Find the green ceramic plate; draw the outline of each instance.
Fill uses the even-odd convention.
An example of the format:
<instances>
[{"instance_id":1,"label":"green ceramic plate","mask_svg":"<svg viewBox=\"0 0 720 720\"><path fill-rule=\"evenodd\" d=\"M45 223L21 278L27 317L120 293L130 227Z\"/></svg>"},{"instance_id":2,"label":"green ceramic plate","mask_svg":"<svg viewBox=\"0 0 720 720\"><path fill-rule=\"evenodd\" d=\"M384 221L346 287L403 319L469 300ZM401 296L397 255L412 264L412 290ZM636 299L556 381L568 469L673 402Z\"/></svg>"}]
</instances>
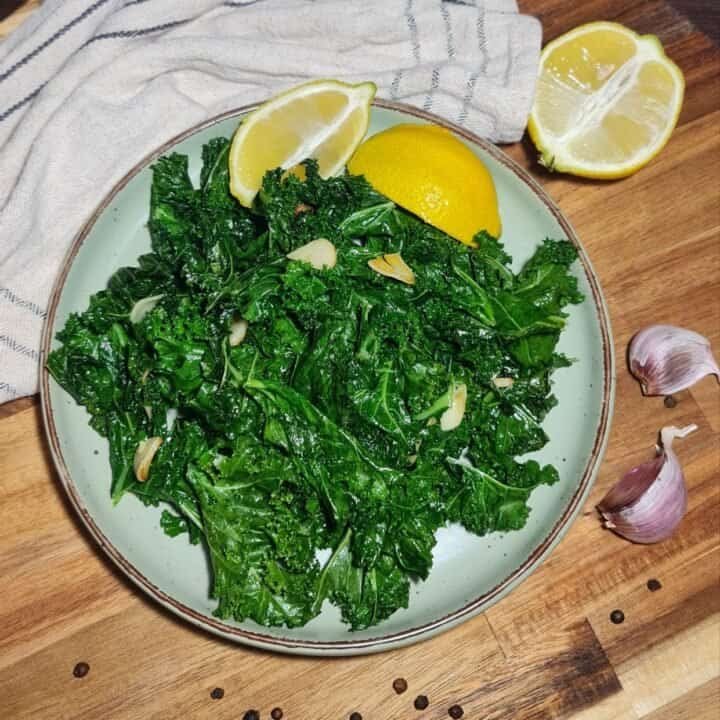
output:
<instances>
[{"instance_id":1,"label":"green ceramic plate","mask_svg":"<svg viewBox=\"0 0 720 720\"><path fill-rule=\"evenodd\" d=\"M560 402L543 423L551 440L537 457L560 468L560 483L533 491L529 521L523 531L477 537L455 526L440 529L430 579L412 587L409 609L399 611L378 626L352 634L341 624L338 611L327 604L319 617L300 629L266 628L251 622L233 623L213 618L214 602L208 598L209 567L202 547L189 545L185 539L165 537L159 525L160 509L144 507L134 496L127 496L113 509L109 496L110 474L107 443L88 426L88 415L43 370L41 384L44 422L62 486L81 519L102 549L128 577L158 602L193 623L232 640L283 652L322 655L346 655L377 651L415 642L454 626L494 604L533 571L559 541L579 511L595 477L607 440L614 395L614 364L608 317L599 285L586 255L568 222L535 182L496 147L441 119L404 106L378 101L371 112L370 134L402 122L435 123L449 127L487 163L496 183L503 222L502 240L518 265L530 256L536 244L547 236L572 240L581 252L575 271L587 301L573 308L558 348L578 361L554 374L554 390ZM112 191L76 237L52 294L43 340L43 358L55 345L54 337L71 312L85 310L91 294L103 288L116 268L134 264L138 256L150 249L150 239L146 228L151 180L150 163L159 155L172 150L189 155L191 174L199 177L202 144L217 135L232 136L241 115L253 108L243 108L193 128L141 161Z\"/></svg>"}]
</instances>

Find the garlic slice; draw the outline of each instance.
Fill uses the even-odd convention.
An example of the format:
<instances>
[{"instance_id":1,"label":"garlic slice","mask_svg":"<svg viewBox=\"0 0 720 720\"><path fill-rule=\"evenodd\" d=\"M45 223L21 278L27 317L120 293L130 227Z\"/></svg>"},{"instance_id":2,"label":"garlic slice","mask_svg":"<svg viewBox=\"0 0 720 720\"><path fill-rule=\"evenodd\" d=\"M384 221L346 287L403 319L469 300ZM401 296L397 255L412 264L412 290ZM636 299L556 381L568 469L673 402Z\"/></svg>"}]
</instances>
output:
<instances>
[{"instance_id":1,"label":"garlic slice","mask_svg":"<svg viewBox=\"0 0 720 720\"><path fill-rule=\"evenodd\" d=\"M179 412L177 408L168 408L166 411L166 417L165 421L166 427L168 432L171 432L177 419Z\"/></svg>"},{"instance_id":2,"label":"garlic slice","mask_svg":"<svg viewBox=\"0 0 720 720\"><path fill-rule=\"evenodd\" d=\"M496 388L511 388L514 384L514 379L510 377L495 377L491 379Z\"/></svg>"},{"instance_id":3,"label":"garlic slice","mask_svg":"<svg viewBox=\"0 0 720 720\"><path fill-rule=\"evenodd\" d=\"M153 296L149 296L137 301L133 306L129 314L129 321L134 324L141 322L150 311L152 311L164 295L162 294Z\"/></svg>"},{"instance_id":4,"label":"garlic slice","mask_svg":"<svg viewBox=\"0 0 720 720\"><path fill-rule=\"evenodd\" d=\"M156 453L164 440L160 437L151 437L144 440L139 443L135 453L133 467L135 476L139 482L143 482L147 480L151 463Z\"/></svg>"},{"instance_id":5,"label":"garlic slice","mask_svg":"<svg viewBox=\"0 0 720 720\"><path fill-rule=\"evenodd\" d=\"M368 262L369 267L381 275L395 279L409 285L415 285L415 276L412 270L398 253L392 253L380 256L373 259Z\"/></svg>"},{"instance_id":6,"label":"garlic slice","mask_svg":"<svg viewBox=\"0 0 720 720\"><path fill-rule=\"evenodd\" d=\"M656 448L657 455L653 460L643 463L627 472L596 507L604 520L604 526L630 541L646 544L658 542L670 536L680 522L687 509L687 492L683 472L678 459L672 448L673 439L684 437L696 430L697 426L693 424L680 429L674 426L664 427L661 431L661 447Z\"/></svg>"},{"instance_id":7,"label":"garlic slice","mask_svg":"<svg viewBox=\"0 0 720 720\"><path fill-rule=\"evenodd\" d=\"M248 327L248 322L244 319L234 321L231 325L228 340L230 346L235 347L241 344L244 340L246 336Z\"/></svg>"},{"instance_id":8,"label":"garlic slice","mask_svg":"<svg viewBox=\"0 0 720 720\"><path fill-rule=\"evenodd\" d=\"M312 206L302 202L299 202L296 206L293 213L295 217L304 213L309 212L314 212L314 208Z\"/></svg>"},{"instance_id":9,"label":"garlic slice","mask_svg":"<svg viewBox=\"0 0 720 720\"><path fill-rule=\"evenodd\" d=\"M708 340L703 336L693 331L670 325L651 325L640 330L631 340L628 352L629 370L640 382L644 395L670 395L688 388L706 375L714 374L720 382L720 368L714 358Z\"/></svg>"},{"instance_id":10,"label":"garlic slice","mask_svg":"<svg viewBox=\"0 0 720 720\"><path fill-rule=\"evenodd\" d=\"M440 426L442 431L449 431L458 427L462 422L465 412L467 397L467 385L463 383L454 387L449 407L444 411L440 417Z\"/></svg>"},{"instance_id":11,"label":"garlic slice","mask_svg":"<svg viewBox=\"0 0 720 720\"><path fill-rule=\"evenodd\" d=\"M335 245L325 238L318 238L294 250L286 256L289 260L299 261L308 263L315 269L331 268L335 267L337 260L337 255Z\"/></svg>"}]
</instances>

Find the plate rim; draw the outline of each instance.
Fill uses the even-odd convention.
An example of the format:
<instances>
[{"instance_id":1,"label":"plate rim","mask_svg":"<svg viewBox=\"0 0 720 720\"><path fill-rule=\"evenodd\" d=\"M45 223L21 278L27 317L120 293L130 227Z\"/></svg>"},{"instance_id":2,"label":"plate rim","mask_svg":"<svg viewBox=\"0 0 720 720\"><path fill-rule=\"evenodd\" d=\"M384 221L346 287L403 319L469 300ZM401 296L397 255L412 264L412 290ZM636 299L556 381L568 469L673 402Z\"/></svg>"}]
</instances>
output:
<instances>
[{"instance_id":1,"label":"plate rim","mask_svg":"<svg viewBox=\"0 0 720 720\"><path fill-rule=\"evenodd\" d=\"M65 463L53 415L49 388L50 374L45 364L51 345L56 314L69 272L81 247L100 216L131 179L162 155L190 136L230 118L246 114L260 106L259 102L231 109L195 124L166 141L135 164L111 189L79 229L65 255L53 285L42 333L40 357L40 391L43 426L60 484L73 509L98 546L120 571L155 601L185 620L221 637L258 648L293 654L336 656L378 652L424 640L475 616L500 600L533 572L548 556L571 527L593 485L607 446L615 399L615 357L608 309L597 276L586 252L570 223L547 193L531 175L498 147L449 120L407 104L383 99L374 99L373 106L412 116L446 128L467 141L480 147L527 186L552 215L575 247L589 285L601 333L603 365L603 391L600 417L591 452L577 486L560 517L524 561L495 586L472 599L462 607L429 622L390 634L357 640L324 641L281 638L235 626L197 611L174 598L152 582L120 552L104 534L84 505Z\"/></svg>"}]
</instances>

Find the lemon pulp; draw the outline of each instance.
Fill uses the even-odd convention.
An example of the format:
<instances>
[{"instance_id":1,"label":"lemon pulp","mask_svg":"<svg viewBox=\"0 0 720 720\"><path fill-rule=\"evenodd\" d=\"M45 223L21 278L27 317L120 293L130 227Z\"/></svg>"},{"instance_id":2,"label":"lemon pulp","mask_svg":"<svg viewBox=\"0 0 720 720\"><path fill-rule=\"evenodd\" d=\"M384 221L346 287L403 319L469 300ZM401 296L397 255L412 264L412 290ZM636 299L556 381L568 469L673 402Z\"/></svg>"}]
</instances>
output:
<instances>
[{"instance_id":1,"label":"lemon pulp","mask_svg":"<svg viewBox=\"0 0 720 720\"><path fill-rule=\"evenodd\" d=\"M318 162L320 174L326 178L340 171L365 135L369 120L370 105L376 91L374 83L348 84L333 80L318 80L295 87L272 98L243 119L234 136L229 155L230 191L246 208L250 206L261 185L264 173L279 166L289 170L306 158L315 158Z\"/></svg>"},{"instance_id":2,"label":"lemon pulp","mask_svg":"<svg viewBox=\"0 0 720 720\"><path fill-rule=\"evenodd\" d=\"M548 44L542 53L536 95L528 126L531 137L541 153L541 162L550 168L594 178L615 178L629 175L650 161L664 146L677 122L684 94L684 80L681 70L666 56L658 38L649 35L641 36L617 23L597 22L578 27Z\"/></svg>"}]
</instances>

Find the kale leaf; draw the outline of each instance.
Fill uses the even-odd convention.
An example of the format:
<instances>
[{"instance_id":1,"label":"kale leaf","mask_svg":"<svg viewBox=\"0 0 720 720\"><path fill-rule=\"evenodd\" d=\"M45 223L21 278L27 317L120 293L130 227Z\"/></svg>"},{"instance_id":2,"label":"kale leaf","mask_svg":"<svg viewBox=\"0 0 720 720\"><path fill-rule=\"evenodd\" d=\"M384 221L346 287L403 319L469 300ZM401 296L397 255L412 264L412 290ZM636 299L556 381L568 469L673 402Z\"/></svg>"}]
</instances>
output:
<instances>
[{"instance_id":1,"label":"kale leaf","mask_svg":"<svg viewBox=\"0 0 720 720\"><path fill-rule=\"evenodd\" d=\"M337 605L350 629L368 628L408 605L410 586L431 573L436 529L455 521L474 534L520 529L526 523L533 488L558 481L557 469L518 458L548 442L541 423L554 404L550 374L570 361L555 350L570 305L583 301L571 268L577 252L568 242L546 239L518 274L510 270L511 259L500 242L483 231L468 248L401 209L355 175L321 179L316 162L306 161L299 172L269 171L252 210L242 208L229 193L228 139L216 138L203 147L199 185L191 183L186 156L172 154L154 163L148 225L153 251L139 258L137 266L119 269L83 313L70 315L46 364L54 377L89 412L91 425L109 441L112 502L131 492L147 505L165 505L159 524L169 536L187 533L191 543L203 542L209 554L218 617L297 627L317 616L326 601ZM338 264L322 270L286 258L288 252L320 236L336 245ZM400 253L416 275L413 287L374 273L367 261L386 253ZM458 383L467 385L468 400L462 424L446 433L439 422ZM142 483L132 466L138 444L151 436L162 440ZM249 324L242 343L230 343L230 327L242 318Z\"/></svg>"}]
</instances>

